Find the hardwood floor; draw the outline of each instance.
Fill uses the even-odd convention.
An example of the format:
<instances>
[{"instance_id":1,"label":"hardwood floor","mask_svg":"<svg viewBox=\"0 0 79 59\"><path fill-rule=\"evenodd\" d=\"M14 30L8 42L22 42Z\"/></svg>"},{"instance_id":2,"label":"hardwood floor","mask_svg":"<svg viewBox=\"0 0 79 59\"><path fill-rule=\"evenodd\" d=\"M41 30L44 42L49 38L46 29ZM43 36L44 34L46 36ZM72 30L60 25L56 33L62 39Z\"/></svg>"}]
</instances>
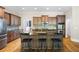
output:
<instances>
[{"instance_id":1,"label":"hardwood floor","mask_svg":"<svg viewBox=\"0 0 79 59\"><path fill-rule=\"evenodd\" d=\"M21 39L19 38L7 44L7 46L1 50L0 51L1 52L20 52L21 50Z\"/></svg>"},{"instance_id":2,"label":"hardwood floor","mask_svg":"<svg viewBox=\"0 0 79 59\"><path fill-rule=\"evenodd\" d=\"M64 48L64 52L79 52L79 43L72 42L69 38L64 38L63 41Z\"/></svg>"},{"instance_id":3,"label":"hardwood floor","mask_svg":"<svg viewBox=\"0 0 79 59\"><path fill-rule=\"evenodd\" d=\"M7 46L1 50L0 51L1 52L21 52L21 38L19 38L7 44ZM68 38L64 38L63 41L63 45L64 51L62 52L79 52L79 43L73 42Z\"/></svg>"}]
</instances>

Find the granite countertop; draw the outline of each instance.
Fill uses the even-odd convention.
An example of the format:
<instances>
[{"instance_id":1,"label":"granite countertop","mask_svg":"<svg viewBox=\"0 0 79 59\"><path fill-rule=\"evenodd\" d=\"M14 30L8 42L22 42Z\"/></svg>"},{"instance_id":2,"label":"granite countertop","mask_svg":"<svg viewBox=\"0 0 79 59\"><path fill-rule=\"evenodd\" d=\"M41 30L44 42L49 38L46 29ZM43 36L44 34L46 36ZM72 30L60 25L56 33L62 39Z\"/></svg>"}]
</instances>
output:
<instances>
[{"instance_id":1,"label":"granite countertop","mask_svg":"<svg viewBox=\"0 0 79 59\"><path fill-rule=\"evenodd\" d=\"M57 35L57 34L56 35L48 35L50 37L55 39L55 38L58 39L58 38L63 38L63 36L62 35ZM31 35L29 33L20 33L21 35L27 35L27 36L38 36L38 37L43 36L43 35L40 34L40 35L34 35L34 34L32 34ZM47 35L44 35L44 37L46 36L47 37ZM43 33L44 34L44 33Z\"/></svg>"},{"instance_id":2,"label":"granite countertop","mask_svg":"<svg viewBox=\"0 0 79 59\"><path fill-rule=\"evenodd\" d=\"M21 33L19 34L24 35L34 36L36 35L32 34L31 35L28 33Z\"/></svg>"}]
</instances>

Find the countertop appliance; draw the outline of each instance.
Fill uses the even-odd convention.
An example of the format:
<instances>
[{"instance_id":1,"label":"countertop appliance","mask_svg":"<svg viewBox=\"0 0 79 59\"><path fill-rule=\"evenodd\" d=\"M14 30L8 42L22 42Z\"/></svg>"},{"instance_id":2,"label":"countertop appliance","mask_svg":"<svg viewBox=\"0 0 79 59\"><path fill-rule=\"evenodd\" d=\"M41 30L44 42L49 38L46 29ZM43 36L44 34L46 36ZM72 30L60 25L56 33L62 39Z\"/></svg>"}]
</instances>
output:
<instances>
[{"instance_id":1,"label":"countertop appliance","mask_svg":"<svg viewBox=\"0 0 79 59\"><path fill-rule=\"evenodd\" d=\"M7 25L4 19L5 18L0 18L0 49L4 48L6 46L7 42Z\"/></svg>"}]
</instances>

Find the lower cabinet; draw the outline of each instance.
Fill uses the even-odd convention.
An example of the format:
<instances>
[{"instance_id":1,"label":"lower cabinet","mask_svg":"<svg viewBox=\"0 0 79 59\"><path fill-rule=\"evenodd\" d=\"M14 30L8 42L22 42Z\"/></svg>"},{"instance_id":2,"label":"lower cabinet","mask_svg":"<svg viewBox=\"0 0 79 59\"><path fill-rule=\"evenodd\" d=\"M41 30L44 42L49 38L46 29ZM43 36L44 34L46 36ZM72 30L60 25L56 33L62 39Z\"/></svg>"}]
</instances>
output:
<instances>
[{"instance_id":1,"label":"lower cabinet","mask_svg":"<svg viewBox=\"0 0 79 59\"><path fill-rule=\"evenodd\" d=\"M10 31L11 32L7 32L7 41L8 43L14 40L14 33Z\"/></svg>"},{"instance_id":2,"label":"lower cabinet","mask_svg":"<svg viewBox=\"0 0 79 59\"><path fill-rule=\"evenodd\" d=\"M14 40L19 38L20 37L20 33L16 31L8 31L7 34L7 39L8 37L7 41L8 43Z\"/></svg>"}]
</instances>

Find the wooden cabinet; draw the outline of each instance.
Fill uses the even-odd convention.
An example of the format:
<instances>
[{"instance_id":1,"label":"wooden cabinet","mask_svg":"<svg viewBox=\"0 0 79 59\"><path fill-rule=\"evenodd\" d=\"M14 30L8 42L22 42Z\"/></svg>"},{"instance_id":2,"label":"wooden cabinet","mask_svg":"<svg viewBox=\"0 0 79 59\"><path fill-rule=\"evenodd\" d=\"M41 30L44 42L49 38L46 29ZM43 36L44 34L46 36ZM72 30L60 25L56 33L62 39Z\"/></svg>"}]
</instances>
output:
<instances>
[{"instance_id":1,"label":"wooden cabinet","mask_svg":"<svg viewBox=\"0 0 79 59\"><path fill-rule=\"evenodd\" d=\"M11 15L11 25L15 25L15 16L13 15Z\"/></svg>"},{"instance_id":2,"label":"wooden cabinet","mask_svg":"<svg viewBox=\"0 0 79 59\"><path fill-rule=\"evenodd\" d=\"M8 40L7 41L8 43L14 40L14 33L12 32L8 32L7 35Z\"/></svg>"},{"instance_id":3,"label":"wooden cabinet","mask_svg":"<svg viewBox=\"0 0 79 59\"><path fill-rule=\"evenodd\" d=\"M20 37L20 33L19 32L15 30L16 31L11 31L7 32L7 36L8 40L7 39L8 43Z\"/></svg>"},{"instance_id":4,"label":"wooden cabinet","mask_svg":"<svg viewBox=\"0 0 79 59\"><path fill-rule=\"evenodd\" d=\"M4 10L5 8L0 6L0 17L5 19L5 20L7 24L7 25L12 26L10 25L17 26L21 25L21 18L20 17L10 13L4 12Z\"/></svg>"},{"instance_id":5,"label":"wooden cabinet","mask_svg":"<svg viewBox=\"0 0 79 59\"><path fill-rule=\"evenodd\" d=\"M5 20L8 26L20 26L21 24L21 17L18 16L10 13L5 12L4 17Z\"/></svg>"},{"instance_id":6,"label":"wooden cabinet","mask_svg":"<svg viewBox=\"0 0 79 59\"><path fill-rule=\"evenodd\" d=\"M33 17L33 24L35 25L36 24L37 25L42 23L41 17Z\"/></svg>"},{"instance_id":7,"label":"wooden cabinet","mask_svg":"<svg viewBox=\"0 0 79 59\"><path fill-rule=\"evenodd\" d=\"M10 14L6 12L5 11L4 17L5 20L8 26L9 25L11 24Z\"/></svg>"},{"instance_id":8,"label":"wooden cabinet","mask_svg":"<svg viewBox=\"0 0 79 59\"><path fill-rule=\"evenodd\" d=\"M20 35L19 30L15 30L14 32L14 36L15 38L13 39L16 39L20 37Z\"/></svg>"},{"instance_id":9,"label":"wooden cabinet","mask_svg":"<svg viewBox=\"0 0 79 59\"><path fill-rule=\"evenodd\" d=\"M20 26L21 24L21 17L17 16L16 15L17 25Z\"/></svg>"},{"instance_id":10,"label":"wooden cabinet","mask_svg":"<svg viewBox=\"0 0 79 59\"><path fill-rule=\"evenodd\" d=\"M48 16L46 15L42 15L42 22L48 22Z\"/></svg>"},{"instance_id":11,"label":"wooden cabinet","mask_svg":"<svg viewBox=\"0 0 79 59\"><path fill-rule=\"evenodd\" d=\"M4 8L0 6L0 17L4 18Z\"/></svg>"},{"instance_id":12,"label":"wooden cabinet","mask_svg":"<svg viewBox=\"0 0 79 59\"><path fill-rule=\"evenodd\" d=\"M37 20L38 24L42 24L41 16L40 18L39 16Z\"/></svg>"},{"instance_id":13,"label":"wooden cabinet","mask_svg":"<svg viewBox=\"0 0 79 59\"><path fill-rule=\"evenodd\" d=\"M44 26L48 21L48 16L47 15L43 15L40 17L33 17L33 25L35 29L41 29L46 27Z\"/></svg>"},{"instance_id":14,"label":"wooden cabinet","mask_svg":"<svg viewBox=\"0 0 79 59\"><path fill-rule=\"evenodd\" d=\"M15 26L19 26L21 24L20 21L21 21L19 16L18 16L11 14L11 25Z\"/></svg>"},{"instance_id":15,"label":"wooden cabinet","mask_svg":"<svg viewBox=\"0 0 79 59\"><path fill-rule=\"evenodd\" d=\"M20 17L18 16L14 16L14 24L17 26L21 25L20 24Z\"/></svg>"},{"instance_id":16,"label":"wooden cabinet","mask_svg":"<svg viewBox=\"0 0 79 59\"><path fill-rule=\"evenodd\" d=\"M36 25L41 24L47 22L48 22L48 16L46 15L41 16L43 17L33 17L33 24L38 24Z\"/></svg>"},{"instance_id":17,"label":"wooden cabinet","mask_svg":"<svg viewBox=\"0 0 79 59\"><path fill-rule=\"evenodd\" d=\"M38 24L38 17L33 17L33 25Z\"/></svg>"},{"instance_id":18,"label":"wooden cabinet","mask_svg":"<svg viewBox=\"0 0 79 59\"><path fill-rule=\"evenodd\" d=\"M56 24L56 17L48 17L48 23L51 24Z\"/></svg>"},{"instance_id":19,"label":"wooden cabinet","mask_svg":"<svg viewBox=\"0 0 79 59\"><path fill-rule=\"evenodd\" d=\"M65 15L57 15L57 23L65 23Z\"/></svg>"}]
</instances>

